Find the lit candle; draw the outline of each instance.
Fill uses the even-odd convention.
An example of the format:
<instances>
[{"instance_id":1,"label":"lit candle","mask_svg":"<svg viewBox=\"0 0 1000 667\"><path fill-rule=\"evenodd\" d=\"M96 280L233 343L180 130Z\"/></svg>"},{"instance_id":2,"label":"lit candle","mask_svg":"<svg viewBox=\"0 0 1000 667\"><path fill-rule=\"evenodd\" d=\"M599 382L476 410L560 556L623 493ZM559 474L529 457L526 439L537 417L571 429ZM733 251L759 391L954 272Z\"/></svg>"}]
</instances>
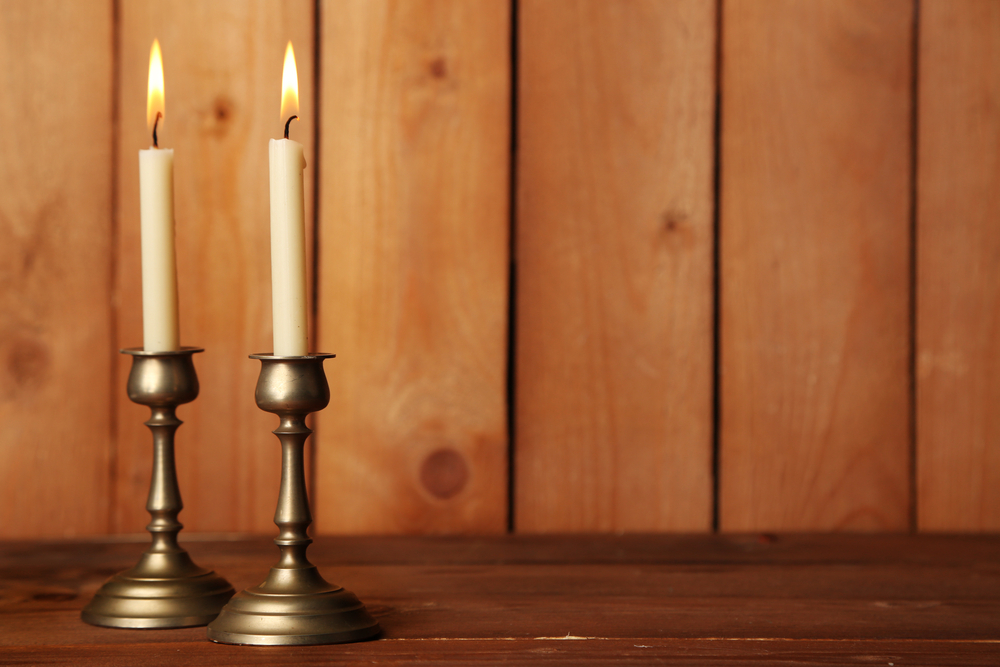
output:
<instances>
[{"instance_id":1,"label":"lit candle","mask_svg":"<svg viewBox=\"0 0 1000 667\"><path fill-rule=\"evenodd\" d=\"M173 203L173 150L158 148L157 132L165 114L162 58L158 40L154 40L150 55L147 102L147 123L152 135L153 145L149 150L139 150L143 329L145 351L171 351L179 349L178 312Z\"/></svg>"},{"instance_id":2,"label":"lit candle","mask_svg":"<svg viewBox=\"0 0 1000 667\"><path fill-rule=\"evenodd\" d=\"M277 140L271 139L269 145L273 346L275 356L302 356L307 354L306 276L303 177L305 164L303 145L288 139L289 126L292 120L297 118L298 108L297 74L291 41L286 48L282 80L281 119L284 123L284 139Z\"/></svg>"}]
</instances>

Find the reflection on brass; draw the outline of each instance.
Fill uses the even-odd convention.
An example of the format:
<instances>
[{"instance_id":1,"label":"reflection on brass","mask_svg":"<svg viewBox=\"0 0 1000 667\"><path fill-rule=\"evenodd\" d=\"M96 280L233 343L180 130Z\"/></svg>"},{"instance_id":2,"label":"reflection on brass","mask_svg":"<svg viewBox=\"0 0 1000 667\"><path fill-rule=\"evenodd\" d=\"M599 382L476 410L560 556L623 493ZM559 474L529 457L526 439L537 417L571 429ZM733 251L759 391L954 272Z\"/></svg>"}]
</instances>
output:
<instances>
[{"instance_id":1,"label":"reflection on brass","mask_svg":"<svg viewBox=\"0 0 1000 667\"><path fill-rule=\"evenodd\" d=\"M183 506L176 477L174 453L174 433L181 423L175 413L177 406L194 400L198 396L199 385L191 356L202 349L186 347L174 352L146 352L140 349L122 350L134 358L127 386L128 396L133 402L151 407L151 418L145 422L152 432L154 452L151 486L146 507L152 518L146 529L152 534L152 544L133 568L116 575L103 585L82 613L82 620L94 625L123 628L167 628L205 625L215 617L234 592L231 585L213 572L196 566L186 551L178 545L177 536L182 527L177 517Z\"/></svg>"},{"instance_id":2,"label":"reflection on brass","mask_svg":"<svg viewBox=\"0 0 1000 667\"><path fill-rule=\"evenodd\" d=\"M379 626L356 596L339 586L328 583L306 557L306 550L311 541L306 530L312 521L305 486L303 446L311 431L305 424L306 415L325 408L331 396L322 363L331 354L316 354L302 357L250 356L262 363L255 396L258 407L279 416L280 422L276 430L282 449L281 482L275 520L280 532L275 541L280 551L280 558L263 583L237 594L207 628L208 638L219 643L262 645L303 645L353 642L373 637L380 632Z\"/></svg>"}]
</instances>

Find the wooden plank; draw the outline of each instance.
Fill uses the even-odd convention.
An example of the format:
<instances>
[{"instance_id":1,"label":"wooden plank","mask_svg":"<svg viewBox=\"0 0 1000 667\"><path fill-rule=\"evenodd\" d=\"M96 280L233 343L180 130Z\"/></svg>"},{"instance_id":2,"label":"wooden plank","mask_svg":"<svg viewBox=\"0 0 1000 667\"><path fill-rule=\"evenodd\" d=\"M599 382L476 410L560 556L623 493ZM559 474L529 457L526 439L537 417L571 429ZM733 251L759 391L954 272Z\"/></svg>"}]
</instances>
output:
<instances>
[{"instance_id":1,"label":"wooden plank","mask_svg":"<svg viewBox=\"0 0 1000 667\"><path fill-rule=\"evenodd\" d=\"M288 0L278 3L248 3L236 0L197 4L175 0L131 0L121 4L118 203L120 230L118 249L119 347L141 346L141 289L139 251L137 150L150 146L145 119L148 53L154 36L161 41L165 65L166 116L160 144L175 149L175 197L181 344L207 348L194 359L201 384L201 397L178 412L185 423L177 433L177 463L180 487L187 507L179 519L193 530L275 531L272 521L279 481L280 450L273 434L277 418L256 409L253 396L260 363L248 359L247 354L271 350L269 210L267 141L283 134L279 114L282 59L286 42L292 40L296 50L303 120L292 128L292 137L306 145L306 161L313 167L313 4L306 0ZM143 424L149 410L128 402L124 388L130 363L121 358L115 391L119 401L118 495L114 525L117 530L138 531L149 521L144 508L151 467L151 436ZM307 220L312 218L312 182L306 171Z\"/></svg>"},{"instance_id":2,"label":"wooden plank","mask_svg":"<svg viewBox=\"0 0 1000 667\"><path fill-rule=\"evenodd\" d=\"M112 3L11 0L0 8L0 125L7 129L0 134L0 355L0 504L3 508L0 535L7 537L87 535L107 531L112 430L110 390L113 341L111 332L112 180L113 20Z\"/></svg>"},{"instance_id":3,"label":"wooden plank","mask_svg":"<svg viewBox=\"0 0 1000 667\"><path fill-rule=\"evenodd\" d=\"M834 664L873 664L937 667L993 667L1000 656L995 642L945 642L929 640L853 640L833 642L826 640L641 639L555 638L484 640L455 640L379 641L345 645L255 648L217 645L202 639L202 629L186 629L170 633L183 633L185 640L169 639L161 632L156 643L136 645L101 644L78 647L5 647L5 658L13 664L33 664L44 660L45 664L93 665L126 664L272 665L279 662L300 665L358 664L363 663L433 666L524 663L572 665L582 667L615 664L648 664L677 662L698 667L728 667L734 664L792 664L805 667Z\"/></svg>"},{"instance_id":4,"label":"wooden plank","mask_svg":"<svg viewBox=\"0 0 1000 667\"><path fill-rule=\"evenodd\" d=\"M519 661L531 657L570 664L594 654L613 660L625 648L689 651L702 659L763 659L763 642L788 662L839 664L904 662L902 656L948 655L952 649L980 662L1000 652L1000 570L996 566L999 537L850 536L846 541L830 535L780 536L762 545L775 559L749 554L745 563L710 563L722 546L739 558L741 538L725 536L662 536L430 538L389 537L320 539L312 550L325 575L359 594L384 627L382 640L348 646L304 648L295 663L317 659L390 662L439 655L456 662L473 655L484 661ZM272 663L287 650L222 647L204 641L204 629L122 631L86 626L77 615L104 577L132 560L125 553L108 553L108 545L76 541L72 549L34 543L0 546L0 641L4 657L39 655L109 660L107 656L156 656L154 663L191 662L251 662L266 653ZM276 547L258 539L191 543L198 561L224 570L237 587L257 582L276 556ZM523 561L493 566L453 557L486 541L501 551L522 550ZM699 543L688 563L673 562L670 549L662 549L663 563L633 563L646 557L646 546L692 539ZM334 564L347 552L359 553L378 545L417 564ZM788 561L779 546L787 539L792 546L826 546L828 562ZM603 553L618 549L620 563L594 563L581 556L580 543L603 544ZM977 543L992 551L981 561L965 560L964 546ZM534 543L550 544L549 562L533 564ZM442 561L434 560L442 541L455 547ZM637 660L659 654L652 650L625 655ZM263 564L260 548L266 545L271 553ZM462 645L479 648L464 654Z\"/></svg>"},{"instance_id":5,"label":"wooden plank","mask_svg":"<svg viewBox=\"0 0 1000 667\"><path fill-rule=\"evenodd\" d=\"M723 530L900 530L909 527L909 251L909 219L912 3L907 0L854 1L735 0L724 2L722 59L720 299L721 391L720 470L720 525Z\"/></svg>"},{"instance_id":6,"label":"wooden plank","mask_svg":"<svg viewBox=\"0 0 1000 667\"><path fill-rule=\"evenodd\" d=\"M974 571L993 568L1000 559L1000 539L991 534L835 534L825 533L744 535L695 533L619 534L589 534L563 535L533 534L466 536L318 536L308 555L320 567L409 565L413 566L574 565L661 565L696 566L708 573L719 571L718 566L829 566L846 570L858 567L935 567ZM0 546L0 573L13 582L10 572L28 562L53 584L62 580L45 574L64 568L71 577L84 576L84 571L95 570L94 578L132 565L148 543L147 534L116 535L97 544L77 540L49 541L41 551L35 541L3 542ZM221 571L271 567L278 553L270 536L221 542L208 533L193 534L185 544L196 561L210 563ZM924 591L931 591L934 584L927 584ZM0 600L9 601L16 598L0 596Z\"/></svg>"},{"instance_id":7,"label":"wooden plank","mask_svg":"<svg viewBox=\"0 0 1000 667\"><path fill-rule=\"evenodd\" d=\"M1000 264L996 261L1000 251L1000 187L1000 4L985 2L927 0L921 3L919 107L917 309L918 375L917 428L917 514L921 530L997 530L1000 526L1000 343Z\"/></svg>"},{"instance_id":8,"label":"wooden plank","mask_svg":"<svg viewBox=\"0 0 1000 667\"><path fill-rule=\"evenodd\" d=\"M708 530L712 520L712 205L715 3L681 0L616 3L589 1L521 2L519 13L516 352L516 530L525 532Z\"/></svg>"},{"instance_id":9,"label":"wooden plank","mask_svg":"<svg viewBox=\"0 0 1000 667\"><path fill-rule=\"evenodd\" d=\"M509 84L510 8L508 2L466 3L443 0L399 1L356 0L322 5L322 119L318 346L339 356L327 365L333 405L317 417L317 527L318 531L412 533L503 531L507 522L506 353L508 260Z\"/></svg>"}]
</instances>

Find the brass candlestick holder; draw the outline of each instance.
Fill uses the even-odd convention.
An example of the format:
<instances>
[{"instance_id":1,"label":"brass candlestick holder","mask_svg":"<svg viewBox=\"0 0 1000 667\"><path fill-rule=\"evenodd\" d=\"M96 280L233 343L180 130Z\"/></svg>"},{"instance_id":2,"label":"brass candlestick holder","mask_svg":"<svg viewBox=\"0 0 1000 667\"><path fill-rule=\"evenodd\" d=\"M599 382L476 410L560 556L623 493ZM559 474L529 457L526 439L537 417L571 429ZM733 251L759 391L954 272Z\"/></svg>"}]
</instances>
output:
<instances>
[{"instance_id":1,"label":"brass candlestick holder","mask_svg":"<svg viewBox=\"0 0 1000 667\"><path fill-rule=\"evenodd\" d=\"M141 349L121 350L134 358L127 385L128 396L133 402L151 407L151 417L145 423L152 432L154 451L151 486L146 507L152 518L147 528L152 537L152 544L133 568L115 575L103 585L81 614L83 620L93 625L123 628L170 628L205 625L215 617L235 591L228 582L211 571L198 567L183 548L178 545L177 536L182 527L177 517L183 506L176 477L174 453L174 433L182 423L176 416L176 406L195 400L200 390L192 358L201 348L185 347L180 350L167 352L147 352Z\"/></svg>"},{"instance_id":2,"label":"brass candlestick holder","mask_svg":"<svg viewBox=\"0 0 1000 667\"><path fill-rule=\"evenodd\" d=\"M261 361L262 366L255 393L256 403L261 409L279 415L280 423L275 432L282 446L281 482L275 520L280 532L274 541L280 550L280 558L264 582L233 597L207 629L208 639L219 643L261 645L303 645L345 643L372 638L380 632L379 626L354 594L324 580L316 567L306 559L306 549L312 541L307 530L312 521L306 491L303 454L304 443L311 431L305 424L306 416L327 406L331 397L322 362L334 354L316 354L298 357L286 357L258 354L250 357Z\"/></svg>"}]
</instances>

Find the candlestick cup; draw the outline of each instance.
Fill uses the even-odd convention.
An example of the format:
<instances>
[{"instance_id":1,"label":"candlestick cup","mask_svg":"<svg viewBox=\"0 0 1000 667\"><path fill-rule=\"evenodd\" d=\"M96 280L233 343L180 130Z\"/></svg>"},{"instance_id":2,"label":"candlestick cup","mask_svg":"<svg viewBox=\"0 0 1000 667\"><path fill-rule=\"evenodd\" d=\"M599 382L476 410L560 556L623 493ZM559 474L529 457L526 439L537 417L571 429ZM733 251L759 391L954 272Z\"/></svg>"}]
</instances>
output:
<instances>
[{"instance_id":1,"label":"candlestick cup","mask_svg":"<svg viewBox=\"0 0 1000 667\"><path fill-rule=\"evenodd\" d=\"M152 535L152 544L134 567L114 576L100 588L94 598L82 611L82 620L94 625L123 628L170 628L203 625L214 619L235 590L224 578L196 565L185 550L179 546L177 536L182 527L177 517L183 507L176 475L174 455L174 433L182 423L174 414L178 405L193 401L198 396L199 386L192 358L199 348L185 347L177 351L149 352L139 349L128 349L121 352L132 355L133 362L127 385L128 396L134 402L151 407L151 417L145 423L152 432L154 449L152 479L146 508L152 519L146 528Z\"/></svg>"},{"instance_id":2,"label":"candlestick cup","mask_svg":"<svg viewBox=\"0 0 1000 667\"><path fill-rule=\"evenodd\" d=\"M279 426L275 431L282 448L281 482L275 520L280 532L275 540L280 552L279 560L262 584L245 590L233 597L207 629L209 639L219 643L264 645L302 645L344 643L372 638L380 632L379 626L356 596L337 585L328 583L306 556L306 549L312 541L307 530L312 521L306 492L303 449L310 430L305 423L306 416L327 406L330 396L322 361L335 355L316 354L307 356L283 357L268 355L251 355L263 363L254 396L260 409L279 415Z\"/></svg>"}]
</instances>

